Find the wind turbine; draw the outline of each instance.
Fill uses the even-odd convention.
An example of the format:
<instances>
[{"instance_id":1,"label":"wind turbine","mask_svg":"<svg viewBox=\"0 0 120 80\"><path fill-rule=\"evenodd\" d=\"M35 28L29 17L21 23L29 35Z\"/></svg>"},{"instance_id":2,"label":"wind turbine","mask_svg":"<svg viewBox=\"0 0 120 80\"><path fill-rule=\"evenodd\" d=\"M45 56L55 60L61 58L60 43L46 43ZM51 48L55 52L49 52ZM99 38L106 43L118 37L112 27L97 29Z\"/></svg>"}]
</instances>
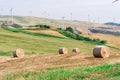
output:
<instances>
[{"instance_id":1,"label":"wind turbine","mask_svg":"<svg viewBox=\"0 0 120 80\"><path fill-rule=\"evenodd\" d=\"M88 13L88 22L91 22L90 15Z\"/></svg>"},{"instance_id":2,"label":"wind turbine","mask_svg":"<svg viewBox=\"0 0 120 80\"><path fill-rule=\"evenodd\" d=\"M10 9L11 17L11 23L13 26L13 8Z\"/></svg>"},{"instance_id":3,"label":"wind turbine","mask_svg":"<svg viewBox=\"0 0 120 80\"><path fill-rule=\"evenodd\" d=\"M116 0L111 3L114 3L118 1L120 0Z\"/></svg>"},{"instance_id":4,"label":"wind turbine","mask_svg":"<svg viewBox=\"0 0 120 80\"><path fill-rule=\"evenodd\" d=\"M72 19L72 15L74 14L70 13L71 21Z\"/></svg>"}]
</instances>

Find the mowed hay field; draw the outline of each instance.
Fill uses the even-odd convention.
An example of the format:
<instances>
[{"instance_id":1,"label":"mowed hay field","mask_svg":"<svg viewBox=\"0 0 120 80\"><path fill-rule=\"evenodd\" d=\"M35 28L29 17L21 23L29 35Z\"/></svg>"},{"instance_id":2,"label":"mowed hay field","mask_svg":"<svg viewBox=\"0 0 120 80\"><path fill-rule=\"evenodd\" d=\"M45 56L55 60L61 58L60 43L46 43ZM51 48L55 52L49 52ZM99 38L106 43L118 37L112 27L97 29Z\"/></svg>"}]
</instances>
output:
<instances>
[{"instance_id":1,"label":"mowed hay field","mask_svg":"<svg viewBox=\"0 0 120 80\"><path fill-rule=\"evenodd\" d=\"M5 62L0 63L0 80L82 80L86 79L91 80L111 80L109 79L115 80L119 80L120 76L119 77L120 71L120 55L113 55L108 58L104 59L100 58L95 58L91 55L87 53L82 53L80 54L69 54L61 55L43 55L30 57L26 57L26 58L10 60Z\"/></svg>"},{"instance_id":2,"label":"mowed hay field","mask_svg":"<svg viewBox=\"0 0 120 80\"><path fill-rule=\"evenodd\" d=\"M103 59L99 58L94 58L92 52L93 49L96 45L89 42L83 41L74 40L69 38L65 38L58 35L54 36L49 36L42 35L36 36L31 34L27 34L18 32L12 32L2 29L0 29L0 76L0 80L77 80L92 79L90 80L96 79L94 80L103 79L111 79L115 80L120 78L119 76L120 66L119 68L120 58L119 60L120 55L118 51L119 50L115 50L111 49L113 53L111 53L110 58ZM25 50L25 54L28 55L23 58L12 58L10 54L15 50L19 48L21 48ZM60 47L64 47L68 48L69 51L68 54L60 55L59 56L58 51ZM80 54L71 53L73 48L79 48L80 50ZM7 60L2 60L5 59Z\"/></svg>"},{"instance_id":3,"label":"mowed hay field","mask_svg":"<svg viewBox=\"0 0 120 80\"><path fill-rule=\"evenodd\" d=\"M54 30L26 30L24 31L35 33L39 33L46 34L50 35L57 36L65 38L67 38L58 32Z\"/></svg>"},{"instance_id":4,"label":"mowed hay field","mask_svg":"<svg viewBox=\"0 0 120 80\"><path fill-rule=\"evenodd\" d=\"M120 64L116 64L112 65L104 65L93 67L78 68L74 69L70 69L52 68L51 69L49 68L45 70L33 71L17 72L13 74L9 74L5 76L7 77L2 79L3 80L119 80L120 78L120 71L119 73L120 69Z\"/></svg>"},{"instance_id":5,"label":"mowed hay field","mask_svg":"<svg viewBox=\"0 0 120 80\"><path fill-rule=\"evenodd\" d=\"M94 34L90 35L83 35L86 36L93 38L93 39L96 38L103 40L105 40L109 43L107 45L118 48L120 49L120 36L109 35L105 34Z\"/></svg>"}]
</instances>

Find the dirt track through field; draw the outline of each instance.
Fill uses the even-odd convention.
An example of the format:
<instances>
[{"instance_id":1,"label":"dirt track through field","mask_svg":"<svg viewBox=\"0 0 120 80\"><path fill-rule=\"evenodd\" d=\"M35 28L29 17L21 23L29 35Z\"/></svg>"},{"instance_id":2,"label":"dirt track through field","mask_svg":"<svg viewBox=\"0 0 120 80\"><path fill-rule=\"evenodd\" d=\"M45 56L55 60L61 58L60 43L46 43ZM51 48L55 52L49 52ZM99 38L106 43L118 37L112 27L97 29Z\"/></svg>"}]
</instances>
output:
<instances>
[{"instance_id":1,"label":"dirt track through field","mask_svg":"<svg viewBox=\"0 0 120 80\"><path fill-rule=\"evenodd\" d=\"M23 58L19 59L15 58L0 58L0 76L10 72L14 72L24 70L28 70L41 69L61 67L79 67L91 65L91 66L94 65L105 64L109 64L120 63L120 55L118 54L111 55L110 58L104 59L98 58L94 58L93 55L92 55L88 53L81 53L79 54L73 54L57 55L43 55L28 57Z\"/></svg>"}]
</instances>

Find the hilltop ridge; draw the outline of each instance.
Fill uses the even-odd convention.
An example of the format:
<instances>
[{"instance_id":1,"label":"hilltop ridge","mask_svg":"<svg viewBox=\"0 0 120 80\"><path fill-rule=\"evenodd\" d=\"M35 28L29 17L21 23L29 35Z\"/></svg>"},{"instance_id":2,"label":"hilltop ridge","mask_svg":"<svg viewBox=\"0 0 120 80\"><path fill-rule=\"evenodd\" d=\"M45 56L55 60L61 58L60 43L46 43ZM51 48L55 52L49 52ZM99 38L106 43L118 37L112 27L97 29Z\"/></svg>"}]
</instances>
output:
<instances>
[{"instance_id":1,"label":"hilltop ridge","mask_svg":"<svg viewBox=\"0 0 120 80\"><path fill-rule=\"evenodd\" d=\"M81 33L84 34L98 33L107 34L120 36L120 29L119 29L120 27L114 27L110 25L108 25L97 23L93 23L85 21L69 20L62 20L52 19L42 18L30 16L13 16L13 22L16 24L18 24L24 27L32 26L40 24L44 24L48 25L52 27L52 29L61 28L59 27L64 28L69 27L73 27L74 30L76 30ZM11 16L5 15L1 16L0 17L0 24L4 21L10 22L11 20Z\"/></svg>"}]
</instances>

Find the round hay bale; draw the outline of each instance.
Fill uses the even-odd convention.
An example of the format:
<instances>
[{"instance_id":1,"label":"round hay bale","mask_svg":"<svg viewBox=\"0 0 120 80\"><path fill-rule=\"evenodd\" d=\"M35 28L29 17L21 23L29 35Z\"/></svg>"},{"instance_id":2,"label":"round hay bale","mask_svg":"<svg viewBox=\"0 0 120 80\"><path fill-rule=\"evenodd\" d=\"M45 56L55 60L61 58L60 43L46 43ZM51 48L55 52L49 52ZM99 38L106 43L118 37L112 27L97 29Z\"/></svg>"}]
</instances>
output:
<instances>
[{"instance_id":1,"label":"round hay bale","mask_svg":"<svg viewBox=\"0 0 120 80\"><path fill-rule=\"evenodd\" d=\"M104 46L97 46L93 49L93 53L94 57L99 58L105 58L109 57L110 52L108 47Z\"/></svg>"},{"instance_id":2,"label":"round hay bale","mask_svg":"<svg viewBox=\"0 0 120 80\"><path fill-rule=\"evenodd\" d=\"M67 48L64 47L59 49L59 54L67 54L68 52Z\"/></svg>"},{"instance_id":3,"label":"round hay bale","mask_svg":"<svg viewBox=\"0 0 120 80\"><path fill-rule=\"evenodd\" d=\"M25 56L24 51L23 49L18 49L14 51L13 52L13 57L23 58Z\"/></svg>"},{"instance_id":4,"label":"round hay bale","mask_svg":"<svg viewBox=\"0 0 120 80\"><path fill-rule=\"evenodd\" d=\"M80 52L79 48L75 48L71 51L75 53L80 53Z\"/></svg>"}]
</instances>

